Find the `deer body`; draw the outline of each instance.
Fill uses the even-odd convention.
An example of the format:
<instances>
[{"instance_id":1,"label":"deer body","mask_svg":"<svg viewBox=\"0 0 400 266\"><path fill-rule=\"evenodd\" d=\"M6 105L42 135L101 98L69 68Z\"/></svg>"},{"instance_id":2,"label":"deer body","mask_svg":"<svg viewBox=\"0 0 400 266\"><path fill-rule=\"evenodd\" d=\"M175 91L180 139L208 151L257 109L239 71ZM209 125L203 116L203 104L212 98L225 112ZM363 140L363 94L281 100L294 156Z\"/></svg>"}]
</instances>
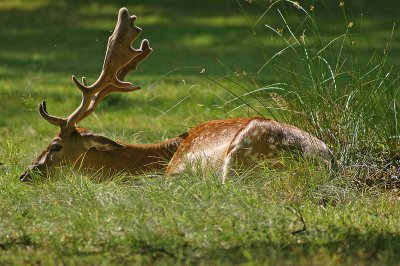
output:
<instances>
[{"instance_id":1,"label":"deer body","mask_svg":"<svg viewBox=\"0 0 400 266\"><path fill-rule=\"evenodd\" d=\"M48 122L59 127L60 132L49 145L20 177L20 181L31 181L31 172L38 172L45 176L52 169L69 163L76 169L110 175L123 172L133 174L139 174L155 170L164 171L166 175L179 174L192 167L209 168L214 169L220 173L224 181L236 165L242 165L247 163L251 157L256 156L268 158L276 158L280 150L298 150L306 157L314 156L319 158L330 167L335 163L332 153L322 141L295 127L264 118L238 118L209 121L197 126L180 136L157 144L128 144L120 143L78 127L77 124L92 113L104 97L111 93L120 92L128 92L140 89L129 82L122 81L129 72L136 70L138 64L146 58L152 51L147 40L143 40L139 49L132 49L131 44L142 30L134 25L136 16L129 16L127 8L121 8L119 12L116 27L109 39L102 71L96 81L91 85L87 85L84 77L81 84L73 75L73 81L82 94L81 105L66 118L62 118L50 115L47 111L45 100L39 106L40 115Z\"/></svg>"},{"instance_id":2,"label":"deer body","mask_svg":"<svg viewBox=\"0 0 400 266\"><path fill-rule=\"evenodd\" d=\"M208 121L190 130L171 160L166 171L167 175L183 173L188 167L213 168L214 170L221 169L232 142L235 137L245 126L251 119L249 118L234 118L236 119Z\"/></svg>"},{"instance_id":3,"label":"deer body","mask_svg":"<svg viewBox=\"0 0 400 266\"><path fill-rule=\"evenodd\" d=\"M167 175L182 173L189 168L198 167L201 169L210 168L219 172L222 176L223 183L235 166L248 164L252 157L277 158L281 150L290 151L300 151L304 157L316 157L326 164L328 168L335 167L336 162L332 153L325 143L306 132L292 126L274 121L269 119L255 117L253 118L237 118L226 120L221 120L209 121L190 130L171 160L166 171Z\"/></svg>"}]
</instances>

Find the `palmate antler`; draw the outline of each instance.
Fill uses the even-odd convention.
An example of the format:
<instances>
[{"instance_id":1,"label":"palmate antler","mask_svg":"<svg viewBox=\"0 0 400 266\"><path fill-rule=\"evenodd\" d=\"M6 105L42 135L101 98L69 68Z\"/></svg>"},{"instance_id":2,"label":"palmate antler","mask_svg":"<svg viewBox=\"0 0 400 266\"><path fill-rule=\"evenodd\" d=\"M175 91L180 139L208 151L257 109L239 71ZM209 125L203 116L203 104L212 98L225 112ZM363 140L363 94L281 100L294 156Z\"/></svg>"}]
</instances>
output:
<instances>
[{"instance_id":1,"label":"palmate antler","mask_svg":"<svg viewBox=\"0 0 400 266\"><path fill-rule=\"evenodd\" d=\"M123 80L128 73L137 69L137 65L147 57L152 52L147 39L143 40L139 49L137 50L131 47L131 43L138 37L142 30L134 24L136 16L129 16L127 8L121 8L119 11L117 24L113 33L109 38L102 71L99 77L92 85L88 86L84 78L82 79L82 83L78 81L76 77L72 75L72 80L82 93L82 100L80 106L70 115L66 118L61 118L48 114L44 100L39 106L39 111L42 117L50 123L59 126L62 132L72 132L76 129L76 124L92 113L101 100L109 94L115 92L128 92L140 89L141 88Z\"/></svg>"}]
</instances>

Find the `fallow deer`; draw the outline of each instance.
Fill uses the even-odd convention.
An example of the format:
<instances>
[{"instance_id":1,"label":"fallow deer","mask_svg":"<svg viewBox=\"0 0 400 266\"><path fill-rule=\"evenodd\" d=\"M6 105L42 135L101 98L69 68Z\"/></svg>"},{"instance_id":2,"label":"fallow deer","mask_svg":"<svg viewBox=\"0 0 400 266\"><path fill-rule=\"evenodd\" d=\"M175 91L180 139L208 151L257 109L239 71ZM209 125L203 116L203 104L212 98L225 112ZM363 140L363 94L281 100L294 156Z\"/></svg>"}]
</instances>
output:
<instances>
[{"instance_id":1,"label":"fallow deer","mask_svg":"<svg viewBox=\"0 0 400 266\"><path fill-rule=\"evenodd\" d=\"M21 176L20 181L30 181L34 172L38 173L44 176L48 175L50 170L68 164L74 168L97 172L103 175L110 175L121 173L138 174L156 170L164 171L165 175L179 174L195 166L202 169L211 168L219 172L224 182L236 165L246 164L251 157L258 155L262 157L277 157L280 150L300 150L305 157L318 157L330 167L336 163L331 151L325 143L310 134L295 127L264 118L238 118L210 121L204 123L175 138L156 144L127 144L111 140L105 137L94 134L87 130L76 125L93 112L102 99L112 92L130 92L141 88L123 80L128 73L137 69L137 65L149 55L152 51L147 40L142 41L140 49L136 50L131 47L131 43L135 40L142 30L134 25L137 16L129 16L127 8L120 8L118 16L118 20L114 31L109 39L102 71L96 82L89 86L83 77L81 84L73 75L72 80L82 93L82 100L80 106L70 115L66 118L62 118L51 115L47 112L45 100L39 106L40 115L48 122L59 127L60 131L50 144Z\"/></svg>"}]
</instances>

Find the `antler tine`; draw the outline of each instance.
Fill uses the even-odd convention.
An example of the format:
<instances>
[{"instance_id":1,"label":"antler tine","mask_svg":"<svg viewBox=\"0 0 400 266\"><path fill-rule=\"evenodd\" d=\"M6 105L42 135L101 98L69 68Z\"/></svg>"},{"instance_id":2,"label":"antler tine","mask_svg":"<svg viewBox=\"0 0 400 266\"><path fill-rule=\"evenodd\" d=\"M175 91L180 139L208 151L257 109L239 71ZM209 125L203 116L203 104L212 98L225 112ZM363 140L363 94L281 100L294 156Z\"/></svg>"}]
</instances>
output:
<instances>
[{"instance_id":1,"label":"antler tine","mask_svg":"<svg viewBox=\"0 0 400 266\"><path fill-rule=\"evenodd\" d=\"M119 71L118 75L118 79L123 80L128 73L137 70L137 65L141 62L153 51L150 47L149 42L147 39L143 39L141 43L140 49L137 51L140 51L140 54L132 59L132 60Z\"/></svg>"},{"instance_id":2,"label":"antler tine","mask_svg":"<svg viewBox=\"0 0 400 266\"><path fill-rule=\"evenodd\" d=\"M80 83L74 75L72 79L75 84L82 92L82 100L80 105L67 119L67 128L75 128L76 124L92 113L95 108L102 99L111 92L130 92L141 88L132 84L133 83L122 81L126 74L136 69L138 64L152 51L147 40L142 41L141 48L137 50L132 48L131 44L141 32L140 28L134 25L137 16L129 16L127 8L121 8L119 11L117 24L113 33L109 38L102 71L96 82L91 85L87 85L84 78Z\"/></svg>"},{"instance_id":3,"label":"antler tine","mask_svg":"<svg viewBox=\"0 0 400 266\"><path fill-rule=\"evenodd\" d=\"M141 44L140 50L140 54L133 58L128 64L121 68L117 76L118 80L123 80L128 73L136 70L139 63L143 61L153 50L150 48L148 39L144 39ZM105 98L108 94L118 92L128 92L135 91L141 88L138 86L133 86L130 88L124 88L122 89L117 87L110 86L93 96L90 104L87 110L80 118L78 122L82 120L92 113L100 102Z\"/></svg>"},{"instance_id":4,"label":"antler tine","mask_svg":"<svg viewBox=\"0 0 400 266\"><path fill-rule=\"evenodd\" d=\"M41 104L39 104L39 112L42 117L51 124L59 126L61 128L65 127L67 121L65 119L48 114L46 106L46 102L43 100Z\"/></svg>"},{"instance_id":5,"label":"antler tine","mask_svg":"<svg viewBox=\"0 0 400 266\"><path fill-rule=\"evenodd\" d=\"M82 84L86 86L87 86L87 81L85 77L82 77Z\"/></svg>"}]
</instances>

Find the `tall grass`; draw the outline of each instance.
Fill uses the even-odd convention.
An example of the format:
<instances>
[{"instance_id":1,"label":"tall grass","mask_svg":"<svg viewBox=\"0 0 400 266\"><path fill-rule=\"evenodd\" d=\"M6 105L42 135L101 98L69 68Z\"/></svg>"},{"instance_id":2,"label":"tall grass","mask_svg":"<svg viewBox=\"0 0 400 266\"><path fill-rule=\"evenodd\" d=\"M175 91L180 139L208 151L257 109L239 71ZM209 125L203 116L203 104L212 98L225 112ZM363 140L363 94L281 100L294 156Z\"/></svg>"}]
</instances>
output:
<instances>
[{"instance_id":1,"label":"tall grass","mask_svg":"<svg viewBox=\"0 0 400 266\"><path fill-rule=\"evenodd\" d=\"M362 17L356 21L349 20L343 4L338 4L342 10L344 25L341 33L333 36L319 29L318 16L313 5L302 6L296 1L278 0L266 7L264 3L255 1L253 4L262 6L265 10L257 20L249 23L254 36L253 43L265 57L265 61L255 73L251 73L252 78L262 75L274 76L278 82L264 84L245 85L230 81L245 92L235 94L235 99L240 99L238 107L249 106L259 112L281 119L298 126L312 133L327 143L334 151L344 169L359 175L362 171L365 175L388 177L400 174L398 170L398 154L400 147L399 107L400 99L400 90L399 73L386 63L389 54L395 26L387 37L387 44L384 49L372 54L366 59L366 54L360 52L369 36L363 31ZM264 44L269 37L280 43L274 51ZM273 25L268 24L268 17L278 16L281 22ZM261 109L253 108L261 101ZM246 14L245 7L240 5L242 12Z\"/></svg>"}]
</instances>

